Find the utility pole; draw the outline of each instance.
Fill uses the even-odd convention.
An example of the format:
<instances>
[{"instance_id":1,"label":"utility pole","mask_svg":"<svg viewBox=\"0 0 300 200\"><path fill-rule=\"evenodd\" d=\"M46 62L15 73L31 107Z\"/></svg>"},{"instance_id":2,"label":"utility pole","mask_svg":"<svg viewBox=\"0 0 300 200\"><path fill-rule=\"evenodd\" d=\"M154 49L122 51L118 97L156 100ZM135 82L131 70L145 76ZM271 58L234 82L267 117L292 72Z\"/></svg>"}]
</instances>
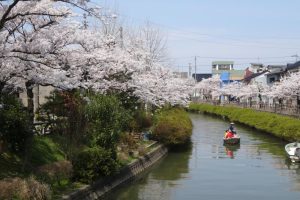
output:
<instances>
[{"instance_id":1,"label":"utility pole","mask_svg":"<svg viewBox=\"0 0 300 200\"><path fill-rule=\"evenodd\" d=\"M192 74L192 67L190 62L189 64L189 78L191 78Z\"/></svg>"},{"instance_id":2,"label":"utility pole","mask_svg":"<svg viewBox=\"0 0 300 200\"><path fill-rule=\"evenodd\" d=\"M292 55L291 57L295 57L295 59L296 61L294 62L297 62L299 57L298 54L294 54L296 55Z\"/></svg>"},{"instance_id":3,"label":"utility pole","mask_svg":"<svg viewBox=\"0 0 300 200\"><path fill-rule=\"evenodd\" d=\"M195 56L195 74L194 79L195 77L195 82L197 82L196 75L197 61L197 56Z\"/></svg>"},{"instance_id":4,"label":"utility pole","mask_svg":"<svg viewBox=\"0 0 300 200\"><path fill-rule=\"evenodd\" d=\"M88 28L87 16L85 12L83 15L84 20L83 23L83 27L86 31Z\"/></svg>"},{"instance_id":5,"label":"utility pole","mask_svg":"<svg viewBox=\"0 0 300 200\"><path fill-rule=\"evenodd\" d=\"M120 32L120 38L121 48L125 47L124 46L123 43L123 27L121 26L119 30Z\"/></svg>"}]
</instances>

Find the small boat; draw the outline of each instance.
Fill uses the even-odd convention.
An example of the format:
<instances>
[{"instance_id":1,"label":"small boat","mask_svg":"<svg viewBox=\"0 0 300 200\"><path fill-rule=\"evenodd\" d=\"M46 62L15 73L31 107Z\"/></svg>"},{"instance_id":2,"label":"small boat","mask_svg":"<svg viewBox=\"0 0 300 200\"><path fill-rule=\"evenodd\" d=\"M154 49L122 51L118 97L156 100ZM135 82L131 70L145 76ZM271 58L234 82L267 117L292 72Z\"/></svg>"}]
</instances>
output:
<instances>
[{"instance_id":1,"label":"small boat","mask_svg":"<svg viewBox=\"0 0 300 200\"><path fill-rule=\"evenodd\" d=\"M293 163L294 162L300 162L300 143L296 142L292 143L290 143L285 146L285 150L287 154Z\"/></svg>"},{"instance_id":2,"label":"small boat","mask_svg":"<svg viewBox=\"0 0 300 200\"><path fill-rule=\"evenodd\" d=\"M235 145L240 143L240 136L236 134L234 134L234 137L230 138L225 138L224 136L223 140L224 144L231 145Z\"/></svg>"}]
</instances>

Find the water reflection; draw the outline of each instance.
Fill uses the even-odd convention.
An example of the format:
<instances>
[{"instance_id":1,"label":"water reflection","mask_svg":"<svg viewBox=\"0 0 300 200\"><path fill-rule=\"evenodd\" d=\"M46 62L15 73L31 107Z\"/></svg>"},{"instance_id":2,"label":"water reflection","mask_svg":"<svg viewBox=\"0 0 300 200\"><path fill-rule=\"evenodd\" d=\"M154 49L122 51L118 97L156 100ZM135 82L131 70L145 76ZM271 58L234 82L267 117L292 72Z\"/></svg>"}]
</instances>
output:
<instances>
[{"instance_id":1,"label":"water reflection","mask_svg":"<svg viewBox=\"0 0 300 200\"><path fill-rule=\"evenodd\" d=\"M234 152L236 152L239 148L240 150L240 144L234 145L228 145L224 144L226 154L229 158L234 159Z\"/></svg>"},{"instance_id":2,"label":"water reflection","mask_svg":"<svg viewBox=\"0 0 300 200\"><path fill-rule=\"evenodd\" d=\"M180 179L186 175L189 171L189 162L193 147L192 142L188 147L184 149L184 153L181 151L174 152L174 151L170 153L169 154L165 159L159 166L159 170L154 170L151 174L155 179L168 180L174 181ZM180 161L178 160L180 157Z\"/></svg>"},{"instance_id":3,"label":"water reflection","mask_svg":"<svg viewBox=\"0 0 300 200\"><path fill-rule=\"evenodd\" d=\"M148 199L155 200L170 199L171 195L172 188L180 186L180 183L176 181L186 178L189 171L189 162L193 147L192 142L182 151L177 151L170 152L166 158L165 158L158 164L151 169L149 173L144 174L142 178L132 183L128 187L122 188L115 193L116 194L111 194L103 199L109 200L113 199L120 200L131 200Z\"/></svg>"},{"instance_id":4,"label":"water reflection","mask_svg":"<svg viewBox=\"0 0 300 200\"><path fill-rule=\"evenodd\" d=\"M220 199L224 200L241 199L245 200L249 199L300 199L300 165L291 163L286 157L284 149L285 142L270 136L253 130L237 124L236 126L238 133L241 137L241 144L231 146L223 145L223 134L228 125L227 121L222 120L208 116L198 115L191 115L194 127L192 138L192 144L187 151L171 153L140 180L130 184L111 194L108 199L133 200L164 200L173 199L177 200L185 199L192 200L200 199L211 200Z\"/></svg>"}]
</instances>

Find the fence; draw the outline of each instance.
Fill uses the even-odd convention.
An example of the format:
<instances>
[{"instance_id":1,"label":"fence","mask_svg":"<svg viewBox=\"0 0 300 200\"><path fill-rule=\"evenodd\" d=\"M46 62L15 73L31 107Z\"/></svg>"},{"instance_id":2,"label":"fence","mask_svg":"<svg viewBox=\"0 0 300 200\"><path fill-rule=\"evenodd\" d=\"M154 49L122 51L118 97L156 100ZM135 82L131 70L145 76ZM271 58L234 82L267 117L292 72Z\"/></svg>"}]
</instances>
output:
<instances>
[{"instance_id":1,"label":"fence","mask_svg":"<svg viewBox=\"0 0 300 200\"><path fill-rule=\"evenodd\" d=\"M206 100L198 98L194 98L191 100L195 103L205 103L214 105L225 106L234 106L244 108L248 108L253 109L259 111L269 112L274 113L300 118L300 105L290 105L281 103L274 103L268 104L270 103L256 102L247 102L227 101L221 101L223 102L216 100Z\"/></svg>"}]
</instances>

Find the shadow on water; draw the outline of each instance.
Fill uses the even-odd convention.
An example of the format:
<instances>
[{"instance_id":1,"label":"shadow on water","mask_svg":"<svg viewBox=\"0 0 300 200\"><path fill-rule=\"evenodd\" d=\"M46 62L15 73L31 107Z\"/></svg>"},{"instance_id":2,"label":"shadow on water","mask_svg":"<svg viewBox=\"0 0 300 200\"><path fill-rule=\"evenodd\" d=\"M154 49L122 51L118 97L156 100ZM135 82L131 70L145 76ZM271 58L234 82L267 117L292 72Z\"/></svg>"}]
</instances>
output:
<instances>
[{"instance_id":1,"label":"shadow on water","mask_svg":"<svg viewBox=\"0 0 300 200\"><path fill-rule=\"evenodd\" d=\"M192 143L191 142L188 146L180 148L181 149L173 149L166 158L160 165L158 170L153 170L152 174L153 178L164 180L176 180L181 179L183 175L189 173L189 166L188 166L193 147ZM180 158L180 161L177 159Z\"/></svg>"},{"instance_id":2,"label":"shadow on water","mask_svg":"<svg viewBox=\"0 0 300 200\"><path fill-rule=\"evenodd\" d=\"M177 185L173 183L180 179L184 178L185 174L189 174L189 160L192 152L193 146L192 142L187 145L175 148L172 149L164 159L154 166L138 177L132 182L126 186L118 189L107 195L102 199L107 200L128 200L151 199L158 199L156 200L164 199L165 192ZM160 180L160 183L155 182L154 180ZM177 159L180 158L180 160Z\"/></svg>"}]
</instances>

